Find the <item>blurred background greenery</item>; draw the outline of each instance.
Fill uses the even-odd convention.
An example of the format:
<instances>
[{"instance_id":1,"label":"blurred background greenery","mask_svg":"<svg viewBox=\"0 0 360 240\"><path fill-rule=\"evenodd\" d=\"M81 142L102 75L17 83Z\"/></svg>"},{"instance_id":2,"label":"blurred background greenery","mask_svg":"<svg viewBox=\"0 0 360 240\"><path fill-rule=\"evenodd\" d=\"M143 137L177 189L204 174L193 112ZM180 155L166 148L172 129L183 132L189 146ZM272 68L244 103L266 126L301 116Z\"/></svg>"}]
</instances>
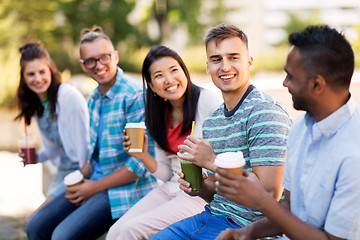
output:
<instances>
[{"instance_id":1,"label":"blurred background greenery","mask_svg":"<svg viewBox=\"0 0 360 240\"><path fill-rule=\"evenodd\" d=\"M1 107L15 107L14 96L18 84L19 74L19 56L18 49L24 42L41 40L62 73L64 81L77 74L82 74L79 64L78 43L81 29L95 25L101 26L106 34L112 39L120 56L120 66L127 72L140 73L142 61L150 46L154 44L163 44L172 47L179 52L192 73L205 74L205 51L203 45L202 38L207 29L220 23L229 22L229 16L240 13L244 5L235 5L223 0L61 0L1 0L0 5L0 103ZM320 16L321 8L314 8L305 16L297 11L287 11L287 22L281 26L285 33L283 38L269 48L254 53L255 64L253 74L263 71L281 72L289 48L286 36L291 32L302 29L310 24L318 24L322 23ZM360 49L360 24L352 26L355 30L357 36L351 41L357 53ZM259 24L255 15L252 24ZM255 4L264 2L268 0L255 0ZM357 67L360 62L356 54ZM234 23L242 29L242 24ZM249 42L253 41L250 37Z\"/></svg>"}]
</instances>

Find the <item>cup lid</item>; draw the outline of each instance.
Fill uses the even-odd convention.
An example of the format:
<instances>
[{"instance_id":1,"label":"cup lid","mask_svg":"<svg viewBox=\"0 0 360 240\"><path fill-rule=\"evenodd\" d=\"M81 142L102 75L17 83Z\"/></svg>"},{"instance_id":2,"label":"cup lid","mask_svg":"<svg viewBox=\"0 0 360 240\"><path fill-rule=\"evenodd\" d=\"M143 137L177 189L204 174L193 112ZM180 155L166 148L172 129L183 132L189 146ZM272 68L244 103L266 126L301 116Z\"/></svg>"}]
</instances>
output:
<instances>
[{"instance_id":1,"label":"cup lid","mask_svg":"<svg viewBox=\"0 0 360 240\"><path fill-rule=\"evenodd\" d=\"M241 151L237 151L239 152L228 152L222 153L217 155L214 163L215 165L216 166L222 168L234 168L243 167L245 164L245 160Z\"/></svg>"},{"instance_id":2,"label":"cup lid","mask_svg":"<svg viewBox=\"0 0 360 240\"><path fill-rule=\"evenodd\" d=\"M70 173L64 177L64 184L66 185L70 185L75 184L83 180L84 178L82 174L79 170L77 170L75 171L71 173Z\"/></svg>"},{"instance_id":3,"label":"cup lid","mask_svg":"<svg viewBox=\"0 0 360 240\"><path fill-rule=\"evenodd\" d=\"M126 123L125 128L125 129L128 128L142 128L146 129L145 123L144 122L140 122L138 123Z\"/></svg>"}]
</instances>

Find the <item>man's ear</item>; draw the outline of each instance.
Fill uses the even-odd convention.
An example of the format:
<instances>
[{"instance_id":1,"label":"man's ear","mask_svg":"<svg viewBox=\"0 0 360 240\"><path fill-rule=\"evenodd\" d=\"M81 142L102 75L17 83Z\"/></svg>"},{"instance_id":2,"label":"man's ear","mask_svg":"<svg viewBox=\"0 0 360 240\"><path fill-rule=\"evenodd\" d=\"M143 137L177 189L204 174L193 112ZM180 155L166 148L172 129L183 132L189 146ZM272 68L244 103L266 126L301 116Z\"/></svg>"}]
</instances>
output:
<instances>
[{"instance_id":1,"label":"man's ear","mask_svg":"<svg viewBox=\"0 0 360 240\"><path fill-rule=\"evenodd\" d=\"M248 65L248 69L249 71L253 69L253 57L251 56L249 56Z\"/></svg>"},{"instance_id":2,"label":"man's ear","mask_svg":"<svg viewBox=\"0 0 360 240\"><path fill-rule=\"evenodd\" d=\"M325 78L321 75L317 75L313 77L312 77L310 81L311 81L311 85L313 93L317 95L322 94L325 90L327 85L326 82Z\"/></svg>"},{"instance_id":3,"label":"man's ear","mask_svg":"<svg viewBox=\"0 0 360 240\"><path fill-rule=\"evenodd\" d=\"M80 65L82 69L86 74L88 70L80 60L79 61Z\"/></svg>"},{"instance_id":4,"label":"man's ear","mask_svg":"<svg viewBox=\"0 0 360 240\"><path fill-rule=\"evenodd\" d=\"M118 52L116 49L114 53L113 52L114 56L114 59L116 63L117 66L119 62L119 57Z\"/></svg>"}]
</instances>

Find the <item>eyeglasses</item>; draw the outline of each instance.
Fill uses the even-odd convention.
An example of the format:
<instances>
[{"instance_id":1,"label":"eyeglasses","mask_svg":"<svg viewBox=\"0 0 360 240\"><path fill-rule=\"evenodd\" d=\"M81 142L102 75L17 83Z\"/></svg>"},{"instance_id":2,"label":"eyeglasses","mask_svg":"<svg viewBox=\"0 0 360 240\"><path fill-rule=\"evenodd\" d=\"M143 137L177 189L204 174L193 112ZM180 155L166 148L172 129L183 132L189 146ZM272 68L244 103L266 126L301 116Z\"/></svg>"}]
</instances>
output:
<instances>
[{"instance_id":1,"label":"eyeglasses","mask_svg":"<svg viewBox=\"0 0 360 240\"><path fill-rule=\"evenodd\" d=\"M110 64L111 60L111 55L116 51L114 50L110 52L111 53L101 55L99 58L92 58L84 59L86 60L80 59L80 60L84 65L87 69L91 70L95 68L98 61L102 64L105 65L106 65Z\"/></svg>"}]
</instances>

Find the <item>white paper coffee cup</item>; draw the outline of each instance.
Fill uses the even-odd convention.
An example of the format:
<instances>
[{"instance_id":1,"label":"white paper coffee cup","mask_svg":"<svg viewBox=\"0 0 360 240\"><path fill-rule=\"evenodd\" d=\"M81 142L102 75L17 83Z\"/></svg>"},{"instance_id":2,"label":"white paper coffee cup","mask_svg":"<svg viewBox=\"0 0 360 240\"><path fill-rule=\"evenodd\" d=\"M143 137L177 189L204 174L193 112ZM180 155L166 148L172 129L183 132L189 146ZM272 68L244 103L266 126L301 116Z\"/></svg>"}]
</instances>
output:
<instances>
[{"instance_id":1,"label":"white paper coffee cup","mask_svg":"<svg viewBox=\"0 0 360 240\"><path fill-rule=\"evenodd\" d=\"M245 160L241 151L237 151L239 152L228 152L222 153L217 155L214 163L216 167L221 168L234 173L238 174L242 174L243 170L243 166L245 165Z\"/></svg>"},{"instance_id":2,"label":"white paper coffee cup","mask_svg":"<svg viewBox=\"0 0 360 240\"><path fill-rule=\"evenodd\" d=\"M129 140L131 143L131 145L129 147L129 152L141 152L143 151L144 137L146 127L144 122L139 122L141 123L127 123L125 126L126 135L129 136Z\"/></svg>"},{"instance_id":3,"label":"white paper coffee cup","mask_svg":"<svg viewBox=\"0 0 360 240\"><path fill-rule=\"evenodd\" d=\"M84 182L84 177L80 171L79 170L73 171L75 172L70 173L64 177L64 184L69 187L72 186L80 184Z\"/></svg>"}]
</instances>

